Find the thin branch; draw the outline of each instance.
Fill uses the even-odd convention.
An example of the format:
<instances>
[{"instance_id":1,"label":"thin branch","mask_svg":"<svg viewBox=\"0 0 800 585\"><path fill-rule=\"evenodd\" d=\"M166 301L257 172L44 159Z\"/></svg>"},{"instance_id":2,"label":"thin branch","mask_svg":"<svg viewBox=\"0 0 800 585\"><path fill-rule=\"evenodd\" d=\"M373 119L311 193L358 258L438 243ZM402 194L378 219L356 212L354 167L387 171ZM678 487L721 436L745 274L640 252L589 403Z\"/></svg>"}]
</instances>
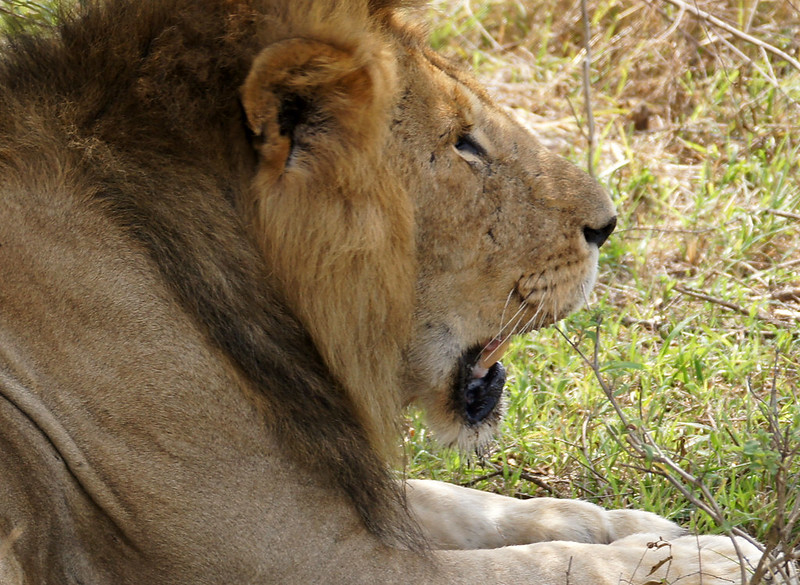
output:
<instances>
[{"instance_id":1,"label":"thin branch","mask_svg":"<svg viewBox=\"0 0 800 585\"><path fill-rule=\"evenodd\" d=\"M471 487L475 485L481 481L487 480L498 476L503 474L502 468L493 471L471 479L469 481L463 482L460 485L464 487Z\"/></svg>"},{"instance_id":2,"label":"thin branch","mask_svg":"<svg viewBox=\"0 0 800 585\"><path fill-rule=\"evenodd\" d=\"M766 213L772 214L781 217L795 220L800 221L800 214L776 209L767 208L767 209L762 210Z\"/></svg>"},{"instance_id":3,"label":"thin branch","mask_svg":"<svg viewBox=\"0 0 800 585\"><path fill-rule=\"evenodd\" d=\"M470 0L464 0L462 5L469 18L471 23L476 27L484 38L491 46L495 50L502 50L502 47L486 29L478 18L474 14L471 7Z\"/></svg>"},{"instance_id":4,"label":"thin branch","mask_svg":"<svg viewBox=\"0 0 800 585\"><path fill-rule=\"evenodd\" d=\"M590 23L587 5L587 0L581 0L581 8L584 32L584 42L585 54L583 62L583 88L585 105L588 127L588 136L589 142L587 156L587 170L591 177L595 178L594 161L594 153L596 145L595 122L591 102L591 87L590 80L591 58L591 38Z\"/></svg>"},{"instance_id":5,"label":"thin branch","mask_svg":"<svg viewBox=\"0 0 800 585\"><path fill-rule=\"evenodd\" d=\"M519 478L529 482L546 491L553 496L557 496L556 490L551 486L542 480L531 474L523 470L519 470ZM503 473L503 464L492 462L490 463L499 473ZM509 466L510 469L515 469L511 466Z\"/></svg>"},{"instance_id":6,"label":"thin branch","mask_svg":"<svg viewBox=\"0 0 800 585\"><path fill-rule=\"evenodd\" d=\"M762 48L768 52L783 59L799 72L800 70L800 62L778 48L734 27L720 19L692 5L688 4L682 0L661 0L673 5L682 10L686 10L709 23L722 29L730 33L740 39Z\"/></svg>"},{"instance_id":7,"label":"thin branch","mask_svg":"<svg viewBox=\"0 0 800 585\"><path fill-rule=\"evenodd\" d=\"M759 5L759 1L757 0L752 3L749 11L747 21L744 28L745 32L749 32L751 28L753 20L758 9Z\"/></svg>"},{"instance_id":8,"label":"thin branch","mask_svg":"<svg viewBox=\"0 0 800 585\"><path fill-rule=\"evenodd\" d=\"M4 14L13 18L23 20L29 20L29 17L23 14L7 8L0 5L0 14Z\"/></svg>"},{"instance_id":9,"label":"thin branch","mask_svg":"<svg viewBox=\"0 0 800 585\"><path fill-rule=\"evenodd\" d=\"M761 49L766 64L770 71L764 71L758 64L735 45L722 35L714 34L714 38L718 39L743 60L751 66L778 91L788 99L794 101L781 87L779 82L773 72L765 51Z\"/></svg>"},{"instance_id":10,"label":"thin branch","mask_svg":"<svg viewBox=\"0 0 800 585\"><path fill-rule=\"evenodd\" d=\"M800 264L800 259L792 259L794 260L789 260L776 265L772 268L781 269L787 268Z\"/></svg>"},{"instance_id":11,"label":"thin branch","mask_svg":"<svg viewBox=\"0 0 800 585\"><path fill-rule=\"evenodd\" d=\"M751 311L734 303L680 286L675 286L674 289L678 292L692 297L719 305L746 316L751 316ZM756 311L756 318L775 324L781 323L761 311Z\"/></svg>"}]
</instances>

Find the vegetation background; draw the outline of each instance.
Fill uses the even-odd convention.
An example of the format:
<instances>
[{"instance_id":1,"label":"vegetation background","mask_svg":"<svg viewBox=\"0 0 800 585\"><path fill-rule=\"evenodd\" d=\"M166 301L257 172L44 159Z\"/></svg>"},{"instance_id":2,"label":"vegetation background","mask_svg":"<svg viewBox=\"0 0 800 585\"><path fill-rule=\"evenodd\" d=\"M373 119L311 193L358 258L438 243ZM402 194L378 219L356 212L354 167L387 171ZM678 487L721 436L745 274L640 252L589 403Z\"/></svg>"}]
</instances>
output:
<instances>
[{"instance_id":1,"label":"vegetation background","mask_svg":"<svg viewBox=\"0 0 800 585\"><path fill-rule=\"evenodd\" d=\"M506 360L510 375L507 420L496 446L481 454L442 453L428 435L417 412L409 417L406 438L407 474L436 478L520 497L547 495L584 498L607 507L635 507L654 511L701 533L746 533L791 556L800 559L800 62L800 5L787 0L591 0L529 0L434 0L431 10L433 46L469 64L502 104L549 147L592 171L613 196L620 214L619 229L601 250L601 275L589 308L557 326L518 340Z\"/></svg>"},{"instance_id":2,"label":"vegetation background","mask_svg":"<svg viewBox=\"0 0 800 585\"><path fill-rule=\"evenodd\" d=\"M416 477L430 477L524 498L543 495L584 498L607 507L634 507L654 511L699 532L748 533L789 558L800 556L800 79L800 6L793 0L582 0L503 0L431 0L432 46L468 64L510 113L551 148L592 171L614 197L620 212L619 229L601 252L601 275L589 308L553 328L516 340L505 362L510 372L507 418L497 443L481 453L465 454L440 449L426 431L421 414L410 412L405 433L406 474ZM51 2L0 0L0 27L22 29L54 19Z\"/></svg>"}]
</instances>

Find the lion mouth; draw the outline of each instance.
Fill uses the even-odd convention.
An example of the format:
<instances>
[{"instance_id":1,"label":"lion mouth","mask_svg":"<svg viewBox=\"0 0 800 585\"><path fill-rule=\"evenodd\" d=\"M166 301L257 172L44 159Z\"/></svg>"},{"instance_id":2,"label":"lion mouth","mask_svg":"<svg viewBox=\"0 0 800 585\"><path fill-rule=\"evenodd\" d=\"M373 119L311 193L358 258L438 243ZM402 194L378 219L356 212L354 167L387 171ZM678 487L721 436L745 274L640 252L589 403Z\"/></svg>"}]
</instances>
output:
<instances>
[{"instance_id":1,"label":"lion mouth","mask_svg":"<svg viewBox=\"0 0 800 585\"><path fill-rule=\"evenodd\" d=\"M459 361L458 373L454 390L454 399L457 409L468 425L477 425L482 423L498 411L506 379L505 368L500 361L509 345L510 338L497 337L485 344L476 345L463 353Z\"/></svg>"}]
</instances>

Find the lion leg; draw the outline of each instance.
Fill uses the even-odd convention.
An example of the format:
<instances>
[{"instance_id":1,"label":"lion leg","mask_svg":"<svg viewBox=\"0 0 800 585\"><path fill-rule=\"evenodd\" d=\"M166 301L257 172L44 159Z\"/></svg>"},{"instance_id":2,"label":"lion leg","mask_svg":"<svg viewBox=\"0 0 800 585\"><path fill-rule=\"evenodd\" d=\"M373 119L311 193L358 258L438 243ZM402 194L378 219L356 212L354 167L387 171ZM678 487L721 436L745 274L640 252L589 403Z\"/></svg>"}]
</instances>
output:
<instances>
[{"instance_id":1,"label":"lion leg","mask_svg":"<svg viewBox=\"0 0 800 585\"><path fill-rule=\"evenodd\" d=\"M671 540L665 540L652 534L636 534L626 537L611 544L610 548L637 551L644 546L648 549L642 556L642 562L637 571L636 577L644 581L652 580L654 575L659 575L662 581L671 583L678 579L682 582L721 583L738 583L742 577L751 575L761 557L761 551L754 545L741 538L733 539L727 536L715 535L687 535Z\"/></svg>"},{"instance_id":2,"label":"lion leg","mask_svg":"<svg viewBox=\"0 0 800 585\"><path fill-rule=\"evenodd\" d=\"M668 540L685 534L685 530L673 523L652 513L634 510L607 510L585 501L551 498L517 499L431 480L407 480L408 505L435 549L480 549L558 540L588 543L609 543L632 534L647 532Z\"/></svg>"},{"instance_id":3,"label":"lion leg","mask_svg":"<svg viewBox=\"0 0 800 585\"><path fill-rule=\"evenodd\" d=\"M473 562L490 564L497 583L524 583L525 577L518 574L519 568L527 564L530 575L535 573L538 584L596 585L646 585L676 583L683 585L735 585L745 583L758 563L760 556L758 549L742 539L736 539L742 555L741 561L731 539L723 536L683 536L670 541L664 541L654 534L638 534L627 537L609 545L568 542L550 542L488 550L466 551L447 551L440 553L447 563Z\"/></svg>"}]
</instances>

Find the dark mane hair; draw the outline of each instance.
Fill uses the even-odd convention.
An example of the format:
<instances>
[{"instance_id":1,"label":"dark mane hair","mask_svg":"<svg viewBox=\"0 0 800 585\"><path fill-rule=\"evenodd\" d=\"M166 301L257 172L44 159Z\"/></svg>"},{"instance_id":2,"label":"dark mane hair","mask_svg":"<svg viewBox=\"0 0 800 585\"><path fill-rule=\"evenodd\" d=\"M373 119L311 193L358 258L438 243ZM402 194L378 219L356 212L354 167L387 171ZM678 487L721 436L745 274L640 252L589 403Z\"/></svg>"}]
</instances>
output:
<instances>
[{"instance_id":1,"label":"dark mane hair","mask_svg":"<svg viewBox=\"0 0 800 585\"><path fill-rule=\"evenodd\" d=\"M330 373L308 335L273 286L236 207L257 163L248 139L237 93L270 23L250 1L114 0L106 3L91 3L78 13L63 17L55 28L8 39L0 56L0 153L0 172L24 178L32 174L30 150L37 148L39 169L60 168L77 185L92 186L71 195L83 204L99 206L147 252L184 309L251 382L270 430L310 469L337 483L352 501L370 531L406 547L420 548L418 533L405 510L402 493L378 453L372 449L348 395ZM387 2L374 2L384 10Z\"/></svg>"}]
</instances>

